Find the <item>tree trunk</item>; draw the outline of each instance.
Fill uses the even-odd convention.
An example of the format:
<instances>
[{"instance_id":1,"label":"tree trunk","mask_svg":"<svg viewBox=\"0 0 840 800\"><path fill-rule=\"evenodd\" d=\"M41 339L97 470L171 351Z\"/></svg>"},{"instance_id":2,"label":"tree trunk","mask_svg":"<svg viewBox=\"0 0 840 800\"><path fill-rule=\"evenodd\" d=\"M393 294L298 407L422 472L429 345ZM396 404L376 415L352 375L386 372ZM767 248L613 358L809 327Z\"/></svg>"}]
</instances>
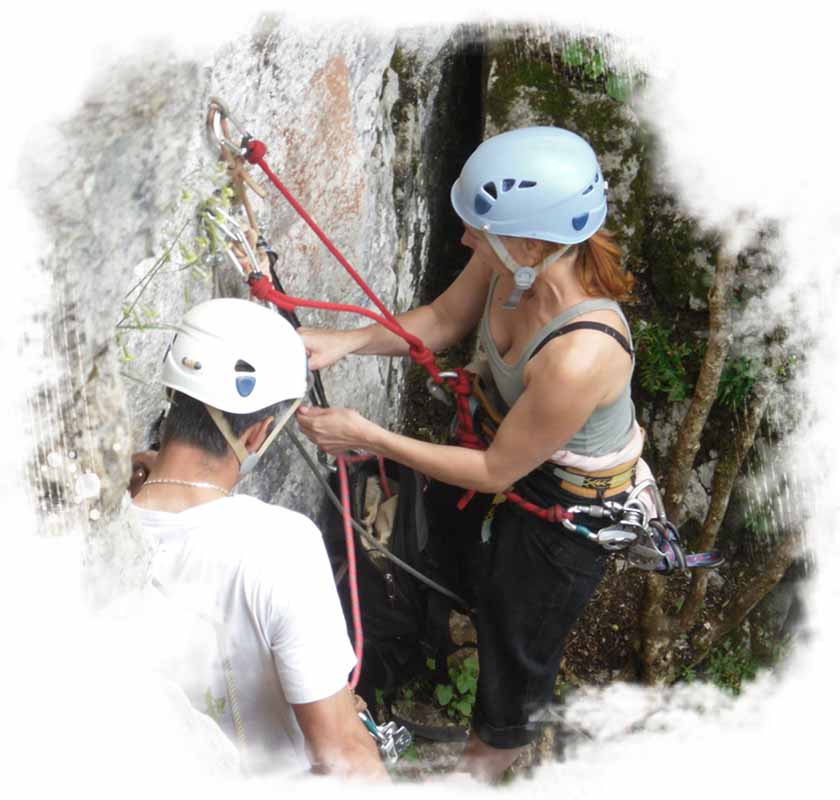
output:
<instances>
[{"instance_id":1,"label":"tree trunk","mask_svg":"<svg viewBox=\"0 0 840 800\"><path fill-rule=\"evenodd\" d=\"M664 499L667 516L678 526L683 520L682 502L696 455L700 445L702 431L717 395L720 378L729 348L730 327L729 323L728 298L735 274L736 258L720 252L713 285L709 292L709 339L690 406L680 427L676 441L672 448Z\"/></svg>"},{"instance_id":2,"label":"tree trunk","mask_svg":"<svg viewBox=\"0 0 840 800\"><path fill-rule=\"evenodd\" d=\"M714 472L711 502L697 546L698 551L707 551L715 546L720 527L727 509L734 483L738 476L744 459L752 447L770 395L772 384L769 379L758 386L744 417L744 425L736 434L731 448L719 462ZM705 570L698 570L693 573L691 583L679 615L679 626L682 631L687 631L694 623L705 598L708 574Z\"/></svg>"}]
</instances>

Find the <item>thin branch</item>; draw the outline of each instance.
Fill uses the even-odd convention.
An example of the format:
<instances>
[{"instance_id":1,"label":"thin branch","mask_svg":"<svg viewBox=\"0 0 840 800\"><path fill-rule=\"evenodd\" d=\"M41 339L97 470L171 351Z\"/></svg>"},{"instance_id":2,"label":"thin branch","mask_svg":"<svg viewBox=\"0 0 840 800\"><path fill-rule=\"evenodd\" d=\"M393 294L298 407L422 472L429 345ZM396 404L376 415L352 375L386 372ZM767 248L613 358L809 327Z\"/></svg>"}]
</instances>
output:
<instances>
[{"instance_id":1,"label":"thin branch","mask_svg":"<svg viewBox=\"0 0 840 800\"><path fill-rule=\"evenodd\" d=\"M686 666L694 666L705 659L714 645L739 626L758 603L777 585L793 562L802 553L802 540L799 534L791 534L786 537L768 560L752 565L753 574L740 589L718 616L716 620L711 621L709 628L703 628L693 637L691 642L694 653L691 663Z\"/></svg>"}]
</instances>

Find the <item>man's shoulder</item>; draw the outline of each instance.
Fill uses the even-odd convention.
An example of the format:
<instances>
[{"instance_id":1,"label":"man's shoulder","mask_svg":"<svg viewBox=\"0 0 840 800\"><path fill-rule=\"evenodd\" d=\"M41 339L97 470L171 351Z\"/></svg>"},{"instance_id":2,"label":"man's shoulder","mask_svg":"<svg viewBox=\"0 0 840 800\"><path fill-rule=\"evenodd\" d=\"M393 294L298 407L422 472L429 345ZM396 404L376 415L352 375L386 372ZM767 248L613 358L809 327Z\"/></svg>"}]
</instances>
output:
<instances>
[{"instance_id":1,"label":"man's shoulder","mask_svg":"<svg viewBox=\"0 0 840 800\"><path fill-rule=\"evenodd\" d=\"M303 514L283 506L267 503L257 498L245 495L236 495L232 500L235 514L242 515L244 523L250 520L257 524L276 525L281 524L290 531L300 531L307 534L314 533L320 536L318 529L314 522Z\"/></svg>"},{"instance_id":2,"label":"man's shoulder","mask_svg":"<svg viewBox=\"0 0 840 800\"><path fill-rule=\"evenodd\" d=\"M231 523L235 528L235 537L243 547L250 551L256 549L286 550L292 548L298 551L323 547L321 532L312 520L299 512L277 505L270 504L253 497L240 495L232 498L236 502L231 504L232 519Z\"/></svg>"}]
</instances>

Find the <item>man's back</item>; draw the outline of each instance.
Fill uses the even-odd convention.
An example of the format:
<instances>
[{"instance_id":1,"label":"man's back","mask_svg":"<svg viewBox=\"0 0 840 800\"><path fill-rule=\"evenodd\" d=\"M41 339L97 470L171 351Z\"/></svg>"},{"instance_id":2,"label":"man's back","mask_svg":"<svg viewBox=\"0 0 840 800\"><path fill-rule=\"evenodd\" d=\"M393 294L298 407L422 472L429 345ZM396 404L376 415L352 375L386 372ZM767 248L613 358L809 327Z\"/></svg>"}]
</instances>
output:
<instances>
[{"instance_id":1,"label":"man's back","mask_svg":"<svg viewBox=\"0 0 840 800\"><path fill-rule=\"evenodd\" d=\"M183 620L190 620L186 633L173 644L169 670L197 707L211 714L234 741L246 741L245 764L252 771L294 764L306 765L302 734L290 705L315 702L341 691L355 662L320 533L312 522L300 514L241 495L200 504L176 514L135 507L145 530L159 541L152 574Z\"/></svg>"}]
</instances>

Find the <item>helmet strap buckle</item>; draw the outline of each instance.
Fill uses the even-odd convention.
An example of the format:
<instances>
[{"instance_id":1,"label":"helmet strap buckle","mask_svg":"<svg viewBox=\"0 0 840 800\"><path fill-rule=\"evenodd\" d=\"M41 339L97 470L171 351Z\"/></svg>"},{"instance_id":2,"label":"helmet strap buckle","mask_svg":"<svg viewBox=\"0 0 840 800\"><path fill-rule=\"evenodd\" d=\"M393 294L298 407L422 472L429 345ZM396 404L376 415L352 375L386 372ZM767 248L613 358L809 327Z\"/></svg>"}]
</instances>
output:
<instances>
[{"instance_id":1,"label":"helmet strap buckle","mask_svg":"<svg viewBox=\"0 0 840 800\"><path fill-rule=\"evenodd\" d=\"M514 273L514 287L502 307L506 309L515 309L518 305L524 292L529 290L532 286L536 278L536 270L532 267L519 266Z\"/></svg>"},{"instance_id":2,"label":"helmet strap buckle","mask_svg":"<svg viewBox=\"0 0 840 800\"><path fill-rule=\"evenodd\" d=\"M208 413L233 451L239 463L239 478L243 477L252 471L262 456L277 437L300 405L303 399L302 397L294 400L281 418L275 421L273 428L257 451L249 452L238 438L234 434L222 411L205 403Z\"/></svg>"}]
</instances>

